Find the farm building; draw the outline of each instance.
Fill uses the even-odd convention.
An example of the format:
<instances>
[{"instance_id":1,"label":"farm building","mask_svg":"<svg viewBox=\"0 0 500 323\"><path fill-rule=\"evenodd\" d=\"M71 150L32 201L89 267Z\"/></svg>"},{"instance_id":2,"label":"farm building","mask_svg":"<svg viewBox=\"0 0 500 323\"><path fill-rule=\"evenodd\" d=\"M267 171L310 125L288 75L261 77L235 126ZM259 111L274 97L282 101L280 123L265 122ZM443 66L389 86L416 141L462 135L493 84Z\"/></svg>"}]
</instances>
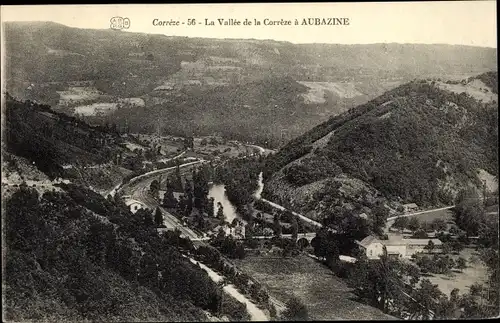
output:
<instances>
[{"instance_id":1,"label":"farm building","mask_svg":"<svg viewBox=\"0 0 500 323\"><path fill-rule=\"evenodd\" d=\"M404 204L403 207L404 213L413 212L418 210L418 205L414 203L410 203L408 204Z\"/></svg>"},{"instance_id":2,"label":"farm building","mask_svg":"<svg viewBox=\"0 0 500 323\"><path fill-rule=\"evenodd\" d=\"M442 242L438 239L406 239L399 235L393 236L387 240L382 240L370 235L360 241L355 241L357 243L369 259L378 259L384 252L384 246L387 251L387 254L401 258L408 258L417 253L426 251L425 247L428 245L429 241L433 242L436 249L439 250L442 244Z\"/></svg>"}]
</instances>

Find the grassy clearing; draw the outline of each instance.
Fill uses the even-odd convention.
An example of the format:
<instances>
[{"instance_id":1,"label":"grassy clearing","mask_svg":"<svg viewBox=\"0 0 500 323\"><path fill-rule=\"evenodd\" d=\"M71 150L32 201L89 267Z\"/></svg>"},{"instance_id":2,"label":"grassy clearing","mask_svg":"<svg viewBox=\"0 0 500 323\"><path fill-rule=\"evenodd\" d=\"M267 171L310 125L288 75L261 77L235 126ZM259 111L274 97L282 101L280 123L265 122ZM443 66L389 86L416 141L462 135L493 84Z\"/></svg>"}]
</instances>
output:
<instances>
[{"instance_id":1,"label":"grassy clearing","mask_svg":"<svg viewBox=\"0 0 500 323\"><path fill-rule=\"evenodd\" d=\"M354 296L344 281L337 277L328 269L306 255L300 255L293 258L287 258L272 256L249 256L242 260L235 261L237 266L262 283L266 285L271 295L281 301L286 303L292 296L296 296L306 304L311 318L317 320L330 320L353 319L361 320L378 319L395 319L374 308L356 301Z\"/></svg>"},{"instance_id":2,"label":"grassy clearing","mask_svg":"<svg viewBox=\"0 0 500 323\"><path fill-rule=\"evenodd\" d=\"M74 113L77 114L87 116L94 116L100 114L108 114L117 109L117 103L107 102L104 102L100 103L94 103L89 105L81 106L74 107Z\"/></svg>"},{"instance_id":3,"label":"grassy clearing","mask_svg":"<svg viewBox=\"0 0 500 323\"><path fill-rule=\"evenodd\" d=\"M482 81L478 80L474 80L466 85L460 84L449 84L438 82L438 86L443 89L454 92L459 94L464 92L478 100L482 100L484 102L498 101L498 95L492 92Z\"/></svg>"},{"instance_id":4,"label":"grassy clearing","mask_svg":"<svg viewBox=\"0 0 500 323\"><path fill-rule=\"evenodd\" d=\"M442 210L438 211L421 214L419 214L408 217L408 219L415 218L416 218L421 222L431 222L437 219L441 219L448 222L449 221L453 221L453 215L452 211L448 210Z\"/></svg>"},{"instance_id":5,"label":"grassy clearing","mask_svg":"<svg viewBox=\"0 0 500 323\"><path fill-rule=\"evenodd\" d=\"M324 103L325 101L324 97L326 91L333 93L337 96L341 98L353 98L358 96L362 96L363 94L357 90L354 83L350 82L314 82L300 81L299 83L304 85L309 88L309 92L305 96L306 100L312 103Z\"/></svg>"},{"instance_id":6,"label":"grassy clearing","mask_svg":"<svg viewBox=\"0 0 500 323\"><path fill-rule=\"evenodd\" d=\"M483 262L479 258L479 256L475 249L466 248L460 252L460 255L452 256L455 261L459 256L467 260L467 268L461 272L454 270L450 275L438 274L427 277L433 284L437 284L440 290L447 295L455 288L459 289L461 294L468 293L469 287L475 283L484 283L487 278L487 268Z\"/></svg>"}]
</instances>

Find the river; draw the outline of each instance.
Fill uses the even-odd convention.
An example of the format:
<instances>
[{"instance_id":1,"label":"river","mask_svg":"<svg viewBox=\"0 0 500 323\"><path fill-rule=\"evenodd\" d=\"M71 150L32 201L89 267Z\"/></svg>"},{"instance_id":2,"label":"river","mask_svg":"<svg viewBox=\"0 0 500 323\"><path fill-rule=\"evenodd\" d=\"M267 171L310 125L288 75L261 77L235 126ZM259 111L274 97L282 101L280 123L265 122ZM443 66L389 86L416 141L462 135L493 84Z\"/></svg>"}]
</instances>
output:
<instances>
[{"instance_id":1,"label":"river","mask_svg":"<svg viewBox=\"0 0 500 323\"><path fill-rule=\"evenodd\" d=\"M222 204L226 221L230 223L236 218L242 219L238 214L235 207L228 199L225 193L225 186L222 184L212 184L209 189L209 193L208 196L209 198L213 197L215 201L214 209L216 214L218 210L217 202L219 202ZM263 175L260 171L257 190L254 192L253 196L257 199L261 199L261 195L264 187L263 180Z\"/></svg>"},{"instance_id":2,"label":"river","mask_svg":"<svg viewBox=\"0 0 500 323\"><path fill-rule=\"evenodd\" d=\"M230 223L236 218L240 218L236 211L235 206L230 202L225 194L225 186L222 184L214 184L210 186L208 196L210 198L214 198L214 211L216 215L218 208L218 202L220 202L223 208L224 215L226 221Z\"/></svg>"}]
</instances>

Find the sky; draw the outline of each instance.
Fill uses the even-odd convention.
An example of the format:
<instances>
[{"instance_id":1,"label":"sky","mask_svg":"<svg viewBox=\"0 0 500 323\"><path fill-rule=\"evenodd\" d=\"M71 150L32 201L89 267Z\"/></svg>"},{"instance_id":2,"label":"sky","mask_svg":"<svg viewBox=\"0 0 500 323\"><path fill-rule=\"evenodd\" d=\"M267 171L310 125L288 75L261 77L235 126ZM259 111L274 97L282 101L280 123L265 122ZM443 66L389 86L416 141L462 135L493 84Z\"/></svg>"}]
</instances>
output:
<instances>
[{"instance_id":1,"label":"sky","mask_svg":"<svg viewBox=\"0 0 500 323\"><path fill-rule=\"evenodd\" d=\"M455 44L497 48L496 21L496 1L452 1L428 2L333 3L243 4L199 4L87 5L1 6L1 21L51 21L78 28L104 29L110 28L110 18L117 16L130 19L130 27L126 31L193 37L216 38L272 39L297 43L334 43L347 44L396 43ZM267 25L253 26L219 26L217 18L245 20L288 20L292 21L292 26L273 26ZM300 24L304 18L335 18L349 18L349 25L323 26L304 26ZM153 26L153 19L164 21L175 20L186 24L177 26ZM215 22L215 26L204 25L205 18ZM187 26L188 19L195 19L197 24L193 26ZM293 24L296 18L299 22L298 26Z\"/></svg>"}]
</instances>

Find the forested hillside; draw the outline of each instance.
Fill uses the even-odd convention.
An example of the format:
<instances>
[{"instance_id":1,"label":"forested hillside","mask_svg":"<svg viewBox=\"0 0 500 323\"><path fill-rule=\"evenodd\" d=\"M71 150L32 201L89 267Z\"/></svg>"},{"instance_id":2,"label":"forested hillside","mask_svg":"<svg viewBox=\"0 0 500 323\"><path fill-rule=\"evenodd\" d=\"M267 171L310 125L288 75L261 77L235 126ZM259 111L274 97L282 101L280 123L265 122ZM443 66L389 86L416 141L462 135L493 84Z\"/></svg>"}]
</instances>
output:
<instances>
[{"instance_id":1,"label":"forested hillside","mask_svg":"<svg viewBox=\"0 0 500 323\"><path fill-rule=\"evenodd\" d=\"M107 199L83 187L72 184L61 184L62 192L47 192L40 196L35 190L24 185L4 203L4 220L5 252L4 257L5 311L6 319L10 321L42 320L59 321L101 320L108 321L207 321L206 311L226 315L234 320L246 318L243 304L227 296L221 304L221 291L210 279L206 272L181 255L182 240L175 232L159 237L151 211L141 211L133 215L121 200ZM187 250L193 246L184 245Z\"/></svg>"},{"instance_id":2,"label":"forested hillside","mask_svg":"<svg viewBox=\"0 0 500 323\"><path fill-rule=\"evenodd\" d=\"M378 201L405 203L415 202L421 207L453 204L457 191L469 185L482 189L482 184L477 170L483 170L498 177L498 97L488 85L497 84L497 72L467 79L457 85L431 80L414 81L398 87L367 103L331 119L292 141L267 160L266 177L266 194L276 200L292 206L315 217L327 216L337 207L349 205L355 214L364 212L364 207L372 205ZM484 85L477 80L486 80Z\"/></svg>"},{"instance_id":3,"label":"forested hillside","mask_svg":"<svg viewBox=\"0 0 500 323\"><path fill-rule=\"evenodd\" d=\"M49 22L17 22L5 24L5 79L7 90L17 97L51 105L57 110L73 116L84 110L89 121L102 124L117 118L119 127L127 127L133 132L153 132L159 127L165 133L208 135L218 133L229 138L235 137L269 146L277 147L347 109L366 102L399 85L416 78L432 77L458 80L496 68L496 49L465 46L398 44L345 45L335 44L297 44L275 41L232 39L209 39L165 36L105 30L80 29ZM109 109L96 113L94 104L106 105Z\"/></svg>"},{"instance_id":4,"label":"forested hillside","mask_svg":"<svg viewBox=\"0 0 500 323\"><path fill-rule=\"evenodd\" d=\"M63 170L62 166L69 164L91 164L108 162L121 148L117 145L121 140L117 132L109 128L98 126L90 126L86 123L76 118L68 116L63 113L54 112L49 106L36 104L29 101L18 101L7 94L5 112L5 142L7 151L26 158L32 162L41 170L52 177L62 176Z\"/></svg>"}]
</instances>

